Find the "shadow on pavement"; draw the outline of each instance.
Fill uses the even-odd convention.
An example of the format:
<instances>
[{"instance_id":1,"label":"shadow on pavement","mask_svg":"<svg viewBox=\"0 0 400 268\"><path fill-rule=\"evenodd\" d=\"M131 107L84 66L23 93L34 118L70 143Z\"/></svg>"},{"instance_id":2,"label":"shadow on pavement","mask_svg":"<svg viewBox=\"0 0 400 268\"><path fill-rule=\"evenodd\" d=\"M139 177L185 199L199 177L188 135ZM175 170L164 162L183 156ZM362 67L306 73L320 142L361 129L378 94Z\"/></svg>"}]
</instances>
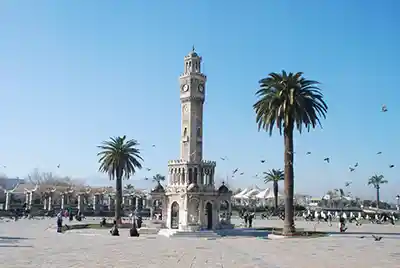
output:
<instances>
[{"instance_id":1,"label":"shadow on pavement","mask_svg":"<svg viewBox=\"0 0 400 268\"><path fill-rule=\"evenodd\" d=\"M400 236L400 233L391 232L387 233L388 232L365 232L361 231L355 232L342 232L336 231L338 232L327 232L328 234L333 235L381 235L396 236Z\"/></svg>"},{"instance_id":2,"label":"shadow on pavement","mask_svg":"<svg viewBox=\"0 0 400 268\"><path fill-rule=\"evenodd\" d=\"M32 248L32 246L26 245L18 245L19 242L25 240L29 240L30 238L19 237L1 236L0 237L0 248Z\"/></svg>"},{"instance_id":3,"label":"shadow on pavement","mask_svg":"<svg viewBox=\"0 0 400 268\"><path fill-rule=\"evenodd\" d=\"M25 245L1 245L0 243L0 248L33 248L33 246Z\"/></svg>"},{"instance_id":4,"label":"shadow on pavement","mask_svg":"<svg viewBox=\"0 0 400 268\"><path fill-rule=\"evenodd\" d=\"M32 238L17 237L1 236L0 235L0 240L28 240Z\"/></svg>"}]
</instances>

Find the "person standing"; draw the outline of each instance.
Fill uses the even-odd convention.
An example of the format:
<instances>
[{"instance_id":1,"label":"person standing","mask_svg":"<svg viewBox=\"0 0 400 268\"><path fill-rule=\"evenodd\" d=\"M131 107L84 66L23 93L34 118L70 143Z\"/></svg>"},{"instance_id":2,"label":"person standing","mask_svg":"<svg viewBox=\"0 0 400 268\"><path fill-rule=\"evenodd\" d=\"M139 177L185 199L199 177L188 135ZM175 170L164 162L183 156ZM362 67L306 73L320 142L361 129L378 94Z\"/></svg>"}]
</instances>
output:
<instances>
[{"instance_id":1,"label":"person standing","mask_svg":"<svg viewBox=\"0 0 400 268\"><path fill-rule=\"evenodd\" d=\"M57 232L60 233L62 232L63 215L63 211L61 210L57 215Z\"/></svg>"}]
</instances>

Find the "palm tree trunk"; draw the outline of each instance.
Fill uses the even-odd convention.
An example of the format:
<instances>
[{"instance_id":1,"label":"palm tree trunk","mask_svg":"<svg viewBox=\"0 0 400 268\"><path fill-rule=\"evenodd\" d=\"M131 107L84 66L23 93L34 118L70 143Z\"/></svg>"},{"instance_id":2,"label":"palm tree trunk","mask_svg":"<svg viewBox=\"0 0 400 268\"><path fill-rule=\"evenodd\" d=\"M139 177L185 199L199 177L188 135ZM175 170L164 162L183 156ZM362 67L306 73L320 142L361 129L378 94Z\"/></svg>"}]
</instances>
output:
<instances>
[{"instance_id":1,"label":"palm tree trunk","mask_svg":"<svg viewBox=\"0 0 400 268\"><path fill-rule=\"evenodd\" d=\"M278 182L276 181L274 181L273 185L275 204L275 209L279 208L278 207Z\"/></svg>"},{"instance_id":2,"label":"palm tree trunk","mask_svg":"<svg viewBox=\"0 0 400 268\"><path fill-rule=\"evenodd\" d=\"M379 209L380 197L380 187L378 187L380 186L376 187L376 199L377 205L376 203L376 208Z\"/></svg>"},{"instance_id":3,"label":"palm tree trunk","mask_svg":"<svg viewBox=\"0 0 400 268\"><path fill-rule=\"evenodd\" d=\"M119 175L116 179L116 191L115 210L115 219L117 223L117 224L121 224L121 214L122 196L122 177L120 176Z\"/></svg>"},{"instance_id":4,"label":"palm tree trunk","mask_svg":"<svg viewBox=\"0 0 400 268\"><path fill-rule=\"evenodd\" d=\"M285 207L285 217L284 222L283 235L291 235L295 232L294 221L294 208L293 204L294 192L294 180L293 157L294 154L293 149L293 124L288 123L289 126L285 128L284 133L284 144L285 150L284 161L285 165L284 178Z\"/></svg>"}]
</instances>

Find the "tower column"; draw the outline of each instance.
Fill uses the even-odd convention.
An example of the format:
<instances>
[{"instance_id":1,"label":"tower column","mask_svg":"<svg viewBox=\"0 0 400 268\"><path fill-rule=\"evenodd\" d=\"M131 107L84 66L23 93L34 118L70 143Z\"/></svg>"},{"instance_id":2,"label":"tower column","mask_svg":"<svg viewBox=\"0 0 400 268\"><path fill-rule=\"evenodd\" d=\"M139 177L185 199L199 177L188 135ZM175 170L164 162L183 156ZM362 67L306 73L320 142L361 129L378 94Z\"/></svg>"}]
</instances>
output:
<instances>
[{"instance_id":1,"label":"tower column","mask_svg":"<svg viewBox=\"0 0 400 268\"><path fill-rule=\"evenodd\" d=\"M31 209L32 205L33 195L33 193L32 190L29 194L28 208Z\"/></svg>"},{"instance_id":2,"label":"tower column","mask_svg":"<svg viewBox=\"0 0 400 268\"><path fill-rule=\"evenodd\" d=\"M172 169L170 169L168 173L168 184L171 185L172 184L173 176L172 178L173 172L172 174Z\"/></svg>"},{"instance_id":3,"label":"tower column","mask_svg":"<svg viewBox=\"0 0 400 268\"><path fill-rule=\"evenodd\" d=\"M10 210L11 200L11 193L7 191L6 194L5 206L5 210Z\"/></svg>"}]
</instances>

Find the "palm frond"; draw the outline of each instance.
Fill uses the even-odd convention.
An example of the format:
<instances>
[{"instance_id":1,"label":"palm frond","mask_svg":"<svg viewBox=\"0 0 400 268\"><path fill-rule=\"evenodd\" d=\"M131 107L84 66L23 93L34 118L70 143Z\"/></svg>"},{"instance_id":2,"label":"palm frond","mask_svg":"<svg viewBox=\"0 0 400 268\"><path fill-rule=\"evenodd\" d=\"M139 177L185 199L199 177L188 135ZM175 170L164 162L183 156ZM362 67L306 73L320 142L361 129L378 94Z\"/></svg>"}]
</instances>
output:
<instances>
[{"instance_id":1,"label":"palm frond","mask_svg":"<svg viewBox=\"0 0 400 268\"><path fill-rule=\"evenodd\" d=\"M100 165L99 170L100 172L107 173L110 179L121 178L127 179L135 173L137 169L141 169L142 167L141 161L144 161L140 155L140 150L137 148L139 144L135 139L130 140L126 140L126 135L121 137L110 137L110 139L102 142L102 144L98 147L101 151L97 155L100 157L99 160Z\"/></svg>"},{"instance_id":2,"label":"palm frond","mask_svg":"<svg viewBox=\"0 0 400 268\"><path fill-rule=\"evenodd\" d=\"M284 180L284 172L280 169L272 169L267 172L266 173L264 178L264 182L266 183L273 182L278 182Z\"/></svg>"},{"instance_id":3,"label":"palm frond","mask_svg":"<svg viewBox=\"0 0 400 268\"><path fill-rule=\"evenodd\" d=\"M281 74L275 73L270 73L268 77L259 81L260 87L256 94L258 100L253 106L256 113L256 120L259 130L264 129L271 135L274 127L278 128L280 135L286 127L293 129L295 126L300 133L304 128L308 130L321 125L320 118L325 118L328 108L323 99L323 95L319 86L319 82L305 79L302 72L288 74L283 70Z\"/></svg>"}]
</instances>

